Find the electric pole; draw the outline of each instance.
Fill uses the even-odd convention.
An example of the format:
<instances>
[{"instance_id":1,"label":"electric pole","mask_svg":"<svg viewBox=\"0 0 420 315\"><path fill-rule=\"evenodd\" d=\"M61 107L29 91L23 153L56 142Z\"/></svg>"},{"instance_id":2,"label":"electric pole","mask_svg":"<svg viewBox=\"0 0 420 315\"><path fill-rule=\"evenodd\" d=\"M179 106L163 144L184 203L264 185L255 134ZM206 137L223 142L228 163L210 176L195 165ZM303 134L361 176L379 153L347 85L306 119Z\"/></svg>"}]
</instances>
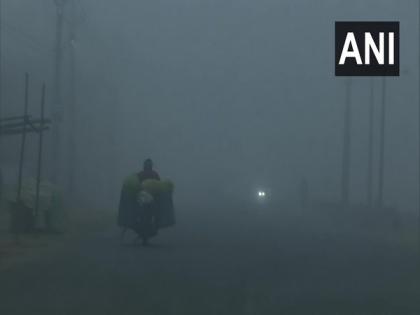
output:
<instances>
[{"instance_id":1,"label":"electric pole","mask_svg":"<svg viewBox=\"0 0 420 315\"><path fill-rule=\"evenodd\" d=\"M347 206L349 202L350 176L351 142L351 80L349 77L346 82L346 94L344 116L343 144L342 168L341 191L341 201L343 206Z\"/></svg>"},{"instance_id":2,"label":"electric pole","mask_svg":"<svg viewBox=\"0 0 420 315\"><path fill-rule=\"evenodd\" d=\"M420 3L419 1L418 10L418 24L419 33L418 35L419 45L418 50L419 48L418 54L419 58L418 62L419 62L418 66L419 74L418 80L419 88L419 96L418 94L419 100L418 98L419 106L418 111L419 119L418 132L419 150L418 155L419 153L418 160L419 166L418 173L419 171L418 190L418 239L419 245L418 243L419 249L419 255L420 253ZM420 263L420 258L419 260L419 265Z\"/></svg>"},{"instance_id":3,"label":"electric pole","mask_svg":"<svg viewBox=\"0 0 420 315\"><path fill-rule=\"evenodd\" d=\"M59 185L59 173L61 158L61 148L60 143L62 114L62 64L63 50L62 43L64 15L64 8L66 0L54 0L56 7L56 23L55 46L54 70L53 87L53 120L52 137L51 176L52 181L55 185Z\"/></svg>"},{"instance_id":4,"label":"electric pole","mask_svg":"<svg viewBox=\"0 0 420 315\"><path fill-rule=\"evenodd\" d=\"M2 61L3 53L3 47L2 43L3 37L2 39L3 27L2 28L3 24L2 16L3 6L2 0L0 0L0 119L2 118L3 112L3 88L2 83L3 85L2 79L3 65ZM1 151L1 143L2 139L0 136L0 153ZM0 133L2 132L0 129Z\"/></svg>"},{"instance_id":5,"label":"electric pole","mask_svg":"<svg viewBox=\"0 0 420 315\"><path fill-rule=\"evenodd\" d=\"M3 98L2 91L3 93L2 84L2 56L3 52L2 41L2 30L3 32L2 25L2 0L0 0L0 119L2 118L3 110L3 101L2 103ZM1 140L2 138L0 136L0 153L1 151ZM0 133L2 132L0 129Z\"/></svg>"},{"instance_id":6,"label":"electric pole","mask_svg":"<svg viewBox=\"0 0 420 315\"><path fill-rule=\"evenodd\" d=\"M0 120L2 119L3 115L3 88L2 83L3 85L2 78L2 71L3 73L2 64L2 57L3 53L2 38L2 30L3 32L2 23L2 9L3 9L2 5L2 0L0 0ZM3 191L3 177L1 163L1 153L0 156L0 200L2 199ZM0 130L0 154L2 151L2 135L1 137L2 130ZM0 207L1 209L1 205L0 203Z\"/></svg>"},{"instance_id":7,"label":"electric pole","mask_svg":"<svg viewBox=\"0 0 420 315\"><path fill-rule=\"evenodd\" d=\"M369 113L368 122L369 126L368 135L368 156L367 179L367 203L368 207L372 207L372 198L373 168L373 142L374 120L374 104L375 100L374 93L374 80L373 76L370 80L370 96Z\"/></svg>"},{"instance_id":8,"label":"electric pole","mask_svg":"<svg viewBox=\"0 0 420 315\"><path fill-rule=\"evenodd\" d=\"M384 165L385 143L385 135L386 113L386 80L384 76L382 79L382 104L381 108L380 131L379 164L379 171L378 194L377 205L380 210L383 206L383 201L384 179Z\"/></svg>"},{"instance_id":9,"label":"electric pole","mask_svg":"<svg viewBox=\"0 0 420 315\"><path fill-rule=\"evenodd\" d=\"M70 62L70 82L69 109L68 148L68 155L67 180L68 180L67 184L68 188L69 200L74 200L75 194L76 194L74 182L75 182L75 165L77 165L76 157L77 158L75 138L76 126L76 101L77 103L76 94L76 37L76 9L75 0L72 0L71 3L70 34L70 50L69 54Z\"/></svg>"}]
</instances>

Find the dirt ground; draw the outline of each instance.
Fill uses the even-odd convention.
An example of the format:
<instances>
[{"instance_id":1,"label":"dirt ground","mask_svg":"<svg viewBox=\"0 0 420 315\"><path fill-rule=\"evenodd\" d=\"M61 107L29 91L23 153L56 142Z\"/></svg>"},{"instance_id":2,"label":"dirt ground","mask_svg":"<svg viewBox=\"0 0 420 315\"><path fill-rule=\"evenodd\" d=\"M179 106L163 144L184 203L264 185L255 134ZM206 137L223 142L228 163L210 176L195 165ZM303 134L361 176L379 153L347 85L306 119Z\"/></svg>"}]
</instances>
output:
<instances>
[{"instance_id":1,"label":"dirt ground","mask_svg":"<svg viewBox=\"0 0 420 315\"><path fill-rule=\"evenodd\" d=\"M127 235L124 242L120 242L119 231L115 225L115 212L106 211L81 211L72 213L67 233L57 236L26 240L23 248L7 250L9 257L0 269L0 314L90 314L218 314L356 314L400 315L420 313L419 297L420 293L418 261L415 224L406 223L398 227L386 223L369 226L320 215L296 215L292 213L282 213L277 209L237 209L227 205L225 209L204 208L182 209L178 212L178 223L175 228L163 230L148 249L139 245L133 234Z\"/></svg>"},{"instance_id":2,"label":"dirt ground","mask_svg":"<svg viewBox=\"0 0 420 315\"><path fill-rule=\"evenodd\" d=\"M63 240L52 235L44 235L40 234L36 235L22 235L18 236L11 234L9 229L10 219L8 208L4 206L0 206L0 272L26 262L33 262L39 259L42 260L46 253L54 249Z\"/></svg>"}]
</instances>

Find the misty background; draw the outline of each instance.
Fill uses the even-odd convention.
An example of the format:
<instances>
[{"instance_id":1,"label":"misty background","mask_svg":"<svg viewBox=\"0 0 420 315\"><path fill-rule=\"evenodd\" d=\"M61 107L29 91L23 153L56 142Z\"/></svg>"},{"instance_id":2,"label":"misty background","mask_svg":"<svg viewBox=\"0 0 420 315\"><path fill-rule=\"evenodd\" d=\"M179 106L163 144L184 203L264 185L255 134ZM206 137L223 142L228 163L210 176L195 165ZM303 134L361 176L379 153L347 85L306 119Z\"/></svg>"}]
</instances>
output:
<instances>
[{"instance_id":1,"label":"misty background","mask_svg":"<svg viewBox=\"0 0 420 315\"><path fill-rule=\"evenodd\" d=\"M401 22L401 78L387 78L387 106L385 164L385 204L395 206L402 211L415 211L418 206L418 36L418 1L363 1L325 0L321 1L179 0L130 1L84 0L64 7L63 45L61 158L58 177L63 191L68 190L68 172L74 172L75 185L72 199L84 206L116 208L121 183L126 176L140 169L144 158L152 157L161 176L175 181L178 204L224 197L242 199L260 187L268 187L279 201L295 200L297 187L303 177L308 180L311 199L338 201L340 196L343 121L346 79L334 77L334 22L342 20L397 20ZM52 97L56 23L56 7L53 0L2 0L2 39L3 115L20 115L23 109L24 73L30 73L30 113L38 115L42 81L47 83L48 116L53 118L54 106ZM353 78L352 83L352 150L350 199L354 202L365 202L367 169L369 78ZM15 183L20 140L17 136L3 140L2 165L6 184ZM375 81L375 176L377 175L381 89L381 78ZM68 110L70 96L71 46L74 52L75 94L75 123L72 131ZM36 154L27 153L25 175L35 175ZM45 176L51 176L51 144L47 143L44 162ZM28 144L36 150L35 136L29 136ZM75 150L68 144L71 132L75 140ZM72 29L76 38L70 40Z\"/></svg>"}]
</instances>

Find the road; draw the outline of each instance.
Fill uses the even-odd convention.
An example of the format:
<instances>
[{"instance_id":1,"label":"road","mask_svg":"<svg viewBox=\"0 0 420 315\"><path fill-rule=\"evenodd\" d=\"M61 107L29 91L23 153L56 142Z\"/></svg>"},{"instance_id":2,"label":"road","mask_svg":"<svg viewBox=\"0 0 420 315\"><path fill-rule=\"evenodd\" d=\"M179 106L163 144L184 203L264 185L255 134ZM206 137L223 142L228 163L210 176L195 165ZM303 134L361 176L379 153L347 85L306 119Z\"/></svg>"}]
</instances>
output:
<instances>
[{"instance_id":1,"label":"road","mask_svg":"<svg viewBox=\"0 0 420 315\"><path fill-rule=\"evenodd\" d=\"M91 221L85 225L80 223L42 254L41 258L23 261L0 271L0 315L28 314L56 315L67 314L105 315L110 314L195 314L321 314L390 314L394 315L419 314L419 276L416 251L401 240L389 241L372 234L356 233L341 223L321 224L321 219L314 220L295 215L279 215L277 211L262 210L234 211L227 206L223 211L187 209L178 214L179 222L176 228L162 231L151 247L146 248L132 241L133 236L128 235L124 243L120 242L112 215L106 215L102 223L94 227Z\"/></svg>"}]
</instances>

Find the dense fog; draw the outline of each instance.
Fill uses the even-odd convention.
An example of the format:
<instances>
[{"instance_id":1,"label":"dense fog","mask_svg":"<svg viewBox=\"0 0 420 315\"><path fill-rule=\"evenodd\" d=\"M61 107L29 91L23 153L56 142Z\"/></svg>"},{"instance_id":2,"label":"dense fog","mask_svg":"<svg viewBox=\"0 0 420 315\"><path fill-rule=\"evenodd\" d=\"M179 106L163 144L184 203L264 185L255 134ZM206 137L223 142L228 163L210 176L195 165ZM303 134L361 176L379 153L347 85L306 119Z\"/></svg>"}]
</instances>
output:
<instances>
[{"instance_id":1,"label":"dense fog","mask_svg":"<svg viewBox=\"0 0 420 315\"><path fill-rule=\"evenodd\" d=\"M117 0L0 0L0 217L0 314L128 314L225 314L420 315L419 256L419 1L409 0ZM335 21L400 21L400 77L339 77L335 75ZM42 86L46 83L45 119L41 120ZM28 81L29 118L24 116L26 77Z\"/></svg>"},{"instance_id":2,"label":"dense fog","mask_svg":"<svg viewBox=\"0 0 420 315\"><path fill-rule=\"evenodd\" d=\"M62 40L62 83L60 136L59 187L67 192L69 172L74 172L75 189L72 198L84 206L113 208L117 202L120 185L125 176L140 169L144 158L151 157L163 177L171 178L177 186L177 198L181 201L197 203L217 199L244 201L260 187L271 190L273 198L286 202L295 200L297 188L302 179L307 179L311 199L319 201L338 201L340 197L343 117L347 79L334 77L334 21L339 20L401 20L401 78L387 78L386 100L387 104L385 161L385 203L402 211L415 211L418 203L418 65L417 36L418 34L417 1L351 1L331 0L319 2L309 1L130 1L86 0L65 4ZM30 74L30 113L38 115L42 81L47 83L47 116L54 118L54 73L56 22L56 8L53 1L4 0L2 6L2 37L3 115L20 115L23 107L24 73ZM368 108L371 78L352 78L350 83L352 92L351 199L355 203L366 202ZM15 183L19 142L18 137L4 139L1 159L6 184ZM378 137L382 79L374 80L375 98L374 191L377 185ZM51 132L48 132L43 176L51 177ZM26 174L34 176L37 155L28 153L25 169ZM69 106L75 94L73 127ZM74 146L70 145L71 133L74 137ZM28 145L37 146L35 138ZM75 84L72 91L72 70Z\"/></svg>"}]
</instances>

